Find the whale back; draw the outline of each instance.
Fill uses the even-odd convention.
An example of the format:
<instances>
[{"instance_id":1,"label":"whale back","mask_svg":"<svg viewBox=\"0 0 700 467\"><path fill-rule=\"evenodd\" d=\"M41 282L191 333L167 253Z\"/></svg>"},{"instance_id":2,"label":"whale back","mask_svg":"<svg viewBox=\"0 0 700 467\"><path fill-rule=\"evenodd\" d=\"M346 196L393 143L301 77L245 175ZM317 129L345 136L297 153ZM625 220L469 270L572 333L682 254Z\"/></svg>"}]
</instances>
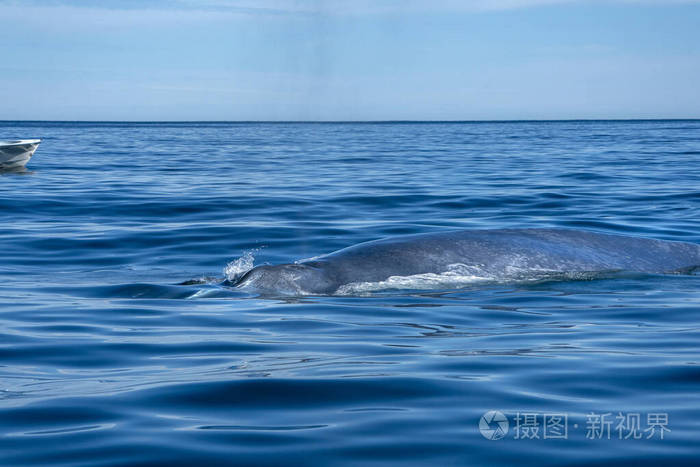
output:
<instances>
[{"instance_id":1,"label":"whale back","mask_svg":"<svg viewBox=\"0 0 700 467\"><path fill-rule=\"evenodd\" d=\"M502 230L458 231L404 236L363 243L317 258L333 264L347 276L361 275L369 280L384 277L389 273L407 275L437 272L452 264L462 264L490 274L518 269L526 270L577 271L621 270L637 272L664 273L700 265L700 245L695 244L564 229L506 229Z\"/></svg>"},{"instance_id":2,"label":"whale back","mask_svg":"<svg viewBox=\"0 0 700 467\"><path fill-rule=\"evenodd\" d=\"M344 290L351 284L384 284L390 278L426 277L439 283L441 278L482 279L497 281L509 281L561 275L576 277L582 273L621 271L648 273L672 273L700 266L700 245L567 229L503 229L499 230L465 230L403 236L361 243L308 261L292 264L273 266L260 266L248 272L238 283L251 285L259 289L298 293L326 294Z\"/></svg>"}]
</instances>

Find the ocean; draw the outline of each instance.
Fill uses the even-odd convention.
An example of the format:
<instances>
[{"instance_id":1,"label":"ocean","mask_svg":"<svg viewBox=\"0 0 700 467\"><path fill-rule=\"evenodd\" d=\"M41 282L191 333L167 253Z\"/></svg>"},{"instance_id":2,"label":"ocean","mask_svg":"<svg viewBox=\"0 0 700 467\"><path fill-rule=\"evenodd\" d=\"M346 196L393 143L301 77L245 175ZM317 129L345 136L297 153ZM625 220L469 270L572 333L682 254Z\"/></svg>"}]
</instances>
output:
<instances>
[{"instance_id":1,"label":"ocean","mask_svg":"<svg viewBox=\"0 0 700 467\"><path fill-rule=\"evenodd\" d=\"M229 465L575 465L698 465L700 450L700 274L642 274L562 280L475 283L449 288L416 283L331 296L264 296L226 285L224 279L257 265L294 262L378 238L461 229L556 227L700 243L700 120L642 121L300 123L142 123L0 122L0 139L37 138L44 140L24 171L0 174L0 466Z\"/></svg>"}]
</instances>

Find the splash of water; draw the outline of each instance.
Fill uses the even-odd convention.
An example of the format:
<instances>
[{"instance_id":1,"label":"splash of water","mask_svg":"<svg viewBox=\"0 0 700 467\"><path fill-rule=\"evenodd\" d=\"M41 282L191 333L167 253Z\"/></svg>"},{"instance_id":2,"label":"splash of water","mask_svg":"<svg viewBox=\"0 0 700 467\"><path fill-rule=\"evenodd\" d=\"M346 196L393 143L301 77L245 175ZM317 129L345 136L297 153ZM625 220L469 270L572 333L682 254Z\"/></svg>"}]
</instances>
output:
<instances>
[{"instance_id":1,"label":"splash of water","mask_svg":"<svg viewBox=\"0 0 700 467\"><path fill-rule=\"evenodd\" d=\"M242 275L251 270L254 266L255 253L260 249L253 249L244 252L242 256L228 263L223 269L223 273L227 281L234 282Z\"/></svg>"}]
</instances>

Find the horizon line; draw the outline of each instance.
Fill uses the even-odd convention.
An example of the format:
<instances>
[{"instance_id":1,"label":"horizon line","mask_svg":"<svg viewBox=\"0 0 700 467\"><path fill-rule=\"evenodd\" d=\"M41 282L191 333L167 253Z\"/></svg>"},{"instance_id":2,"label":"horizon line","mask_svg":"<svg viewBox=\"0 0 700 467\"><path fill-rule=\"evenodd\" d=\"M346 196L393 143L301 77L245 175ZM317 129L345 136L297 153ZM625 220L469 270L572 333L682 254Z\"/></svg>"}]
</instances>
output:
<instances>
[{"instance_id":1,"label":"horizon line","mask_svg":"<svg viewBox=\"0 0 700 467\"><path fill-rule=\"evenodd\" d=\"M153 123L168 123L173 124L196 123L225 124L259 123L272 124L297 123L332 124L345 123L366 123L370 124L377 123L525 123L530 122L534 123L543 122L594 122L598 121L623 122L679 121L699 121L700 117L687 117L665 118L574 118L552 119L504 119L430 120L398 119L374 120L46 120L22 119L18 120L0 119L0 123L14 122L19 123L140 123L144 124Z\"/></svg>"}]
</instances>

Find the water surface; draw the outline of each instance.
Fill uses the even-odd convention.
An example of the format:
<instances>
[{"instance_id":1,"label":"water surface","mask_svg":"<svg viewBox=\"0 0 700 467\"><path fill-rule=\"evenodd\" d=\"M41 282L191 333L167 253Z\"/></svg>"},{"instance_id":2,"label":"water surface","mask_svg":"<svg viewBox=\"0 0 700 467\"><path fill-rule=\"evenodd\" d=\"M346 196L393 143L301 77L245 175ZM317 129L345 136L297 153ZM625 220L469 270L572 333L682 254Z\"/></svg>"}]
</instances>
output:
<instances>
[{"instance_id":1,"label":"water surface","mask_svg":"<svg viewBox=\"0 0 700 467\"><path fill-rule=\"evenodd\" d=\"M700 454L700 275L633 275L585 280L475 285L457 289L393 289L346 296L263 298L218 284L229 270L265 263L292 262L381 237L466 228L561 227L700 243L700 121L641 121L629 122L388 123L380 124L78 123L0 122L0 139L41 137L44 141L24 172L0 175L0 465L94 465L359 464L577 464L692 464ZM479 431L480 418L489 410L500 411L510 423L502 439L488 439ZM545 421L565 415L566 436L544 438ZM176 284L202 278L212 278L189 286Z\"/></svg>"}]
</instances>

